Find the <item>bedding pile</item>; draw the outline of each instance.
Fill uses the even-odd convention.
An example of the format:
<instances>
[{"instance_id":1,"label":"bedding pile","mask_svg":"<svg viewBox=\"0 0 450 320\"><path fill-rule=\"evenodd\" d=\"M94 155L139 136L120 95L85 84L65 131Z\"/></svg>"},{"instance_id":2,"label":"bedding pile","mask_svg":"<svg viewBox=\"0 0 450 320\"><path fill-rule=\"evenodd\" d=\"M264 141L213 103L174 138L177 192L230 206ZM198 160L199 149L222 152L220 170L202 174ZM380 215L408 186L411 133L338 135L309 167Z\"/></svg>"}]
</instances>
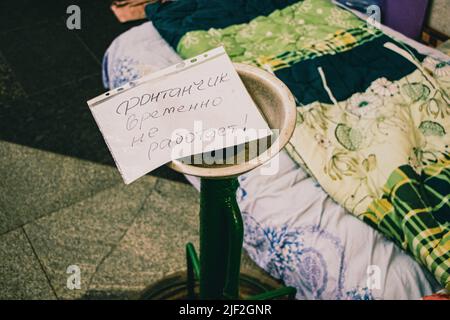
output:
<instances>
[{"instance_id":1,"label":"bedding pile","mask_svg":"<svg viewBox=\"0 0 450 320\"><path fill-rule=\"evenodd\" d=\"M295 133L287 148L289 155L315 178L327 193L350 212L380 231L410 253L430 271L443 286L450 287L450 133L450 63L421 55L411 47L395 40L328 0L278 1L236 0L228 1L192 0L150 5L146 7L147 15L164 39L185 59L221 45L234 61L256 65L273 73L287 85L298 99L298 118Z\"/></svg>"},{"instance_id":2,"label":"bedding pile","mask_svg":"<svg viewBox=\"0 0 450 320\"><path fill-rule=\"evenodd\" d=\"M416 299L436 292L441 288L429 273L391 241L385 240L379 232L348 213L344 208L333 201L312 178L289 157L286 151L282 151L279 159L274 159L272 165L278 165L280 169L274 176L261 175L259 168L239 177L240 186L237 193L237 200L243 215L245 230L244 247L253 260L272 275L297 288L297 299ZM133 28L116 38L106 52L103 61L104 84L106 88L115 88L135 79L178 62L181 59L160 36L150 21L138 27ZM200 182L197 177L187 176L188 180L199 190ZM369 279L373 279L374 283L368 283Z\"/></svg>"},{"instance_id":3,"label":"bedding pile","mask_svg":"<svg viewBox=\"0 0 450 320\"><path fill-rule=\"evenodd\" d=\"M448 57L405 38L383 26L380 30L372 28L348 11L339 8L327 0L303 1L248 0L214 1L183 0L163 5L155 4L146 8L151 21L132 29L115 39L105 54L103 62L104 86L111 89L180 61L214 47L223 45L234 61L253 64L274 73L286 83L296 96L298 104L298 121L295 134L287 148L280 154L278 174L264 177L258 169L241 176L237 199L243 215L245 227L244 247L253 260L272 275L297 288L297 299L416 299L435 292L448 283L449 265L449 220L448 127ZM199 186L198 178L188 177L195 187ZM396 41L387 34L400 38L411 46ZM433 272L440 285L421 264ZM399 246L386 239L382 234L395 241ZM405 252L410 252L420 264Z\"/></svg>"}]
</instances>

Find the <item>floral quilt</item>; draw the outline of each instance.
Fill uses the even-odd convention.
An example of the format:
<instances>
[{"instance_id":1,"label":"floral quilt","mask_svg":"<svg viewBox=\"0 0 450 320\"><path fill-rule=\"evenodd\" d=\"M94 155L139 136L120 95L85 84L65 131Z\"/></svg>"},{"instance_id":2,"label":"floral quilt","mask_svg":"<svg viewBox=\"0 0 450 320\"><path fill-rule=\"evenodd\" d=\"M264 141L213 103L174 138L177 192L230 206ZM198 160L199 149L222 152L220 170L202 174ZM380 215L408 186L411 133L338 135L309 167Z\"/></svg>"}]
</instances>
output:
<instances>
[{"instance_id":1,"label":"floral quilt","mask_svg":"<svg viewBox=\"0 0 450 320\"><path fill-rule=\"evenodd\" d=\"M315 103L299 109L296 130L287 148L292 157L303 163L329 194L351 212L381 231L403 248L414 254L444 285L449 283L450 249L450 161L449 146L450 110L448 93L450 89L450 66L428 58L424 61L423 68L393 83L385 78L376 79L365 92L354 94L350 99L332 104Z\"/></svg>"}]
</instances>

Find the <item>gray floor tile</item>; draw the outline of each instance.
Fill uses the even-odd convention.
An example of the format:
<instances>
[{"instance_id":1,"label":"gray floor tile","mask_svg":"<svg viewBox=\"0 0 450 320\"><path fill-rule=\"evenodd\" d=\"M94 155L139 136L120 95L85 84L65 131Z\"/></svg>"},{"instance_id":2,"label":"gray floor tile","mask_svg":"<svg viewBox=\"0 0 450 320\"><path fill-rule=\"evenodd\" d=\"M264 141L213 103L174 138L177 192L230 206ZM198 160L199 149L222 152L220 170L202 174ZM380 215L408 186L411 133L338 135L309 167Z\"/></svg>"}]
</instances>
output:
<instances>
[{"instance_id":1,"label":"gray floor tile","mask_svg":"<svg viewBox=\"0 0 450 320\"><path fill-rule=\"evenodd\" d=\"M188 241L198 244L198 224L199 194L191 185L159 179L154 192L148 198L142 211L119 245L100 267L94 278L88 294L92 298L132 298L148 285L160 279L165 275L185 268L185 245Z\"/></svg>"},{"instance_id":2,"label":"gray floor tile","mask_svg":"<svg viewBox=\"0 0 450 320\"><path fill-rule=\"evenodd\" d=\"M51 153L2 141L0 143L0 234L33 220L41 216L68 206L97 192L121 183L121 179L115 167L97 164L86 161Z\"/></svg>"},{"instance_id":3,"label":"gray floor tile","mask_svg":"<svg viewBox=\"0 0 450 320\"><path fill-rule=\"evenodd\" d=\"M112 254L105 260L98 270L87 293L87 297L93 299L133 299L138 297L146 287L168 275L185 269L185 246L187 242L193 242L198 251L199 223L199 193L190 185L159 179L156 185L155 190L146 201L142 211ZM243 255L241 271L263 281L263 283L274 283L273 279L264 271L260 268L244 253Z\"/></svg>"},{"instance_id":4,"label":"gray floor tile","mask_svg":"<svg viewBox=\"0 0 450 320\"><path fill-rule=\"evenodd\" d=\"M67 28L66 24L59 20L49 20L39 24L25 28L16 29L8 32L0 32L0 49L13 70L24 89L29 94L33 94L80 78L91 74L100 68L100 64L98 60L94 58L84 45L72 31Z\"/></svg>"},{"instance_id":5,"label":"gray floor tile","mask_svg":"<svg viewBox=\"0 0 450 320\"><path fill-rule=\"evenodd\" d=\"M3 107L5 107L7 101L8 100L21 97L25 97L26 94L22 87L17 80L10 67L7 63L3 55L0 52L0 101L5 104Z\"/></svg>"},{"instance_id":6,"label":"gray floor tile","mask_svg":"<svg viewBox=\"0 0 450 320\"><path fill-rule=\"evenodd\" d=\"M0 236L0 299L55 299L55 296L35 255L22 229L19 229Z\"/></svg>"},{"instance_id":7,"label":"gray floor tile","mask_svg":"<svg viewBox=\"0 0 450 320\"><path fill-rule=\"evenodd\" d=\"M129 227L142 207L145 200L154 187L156 179L146 176L128 186L122 184L98 193L91 198L86 199L60 211L51 214L26 225L24 228L59 298L69 299L82 297L99 265L113 249ZM66 287L68 275L66 271L69 265L77 265L81 271L81 290L70 290Z\"/></svg>"}]
</instances>

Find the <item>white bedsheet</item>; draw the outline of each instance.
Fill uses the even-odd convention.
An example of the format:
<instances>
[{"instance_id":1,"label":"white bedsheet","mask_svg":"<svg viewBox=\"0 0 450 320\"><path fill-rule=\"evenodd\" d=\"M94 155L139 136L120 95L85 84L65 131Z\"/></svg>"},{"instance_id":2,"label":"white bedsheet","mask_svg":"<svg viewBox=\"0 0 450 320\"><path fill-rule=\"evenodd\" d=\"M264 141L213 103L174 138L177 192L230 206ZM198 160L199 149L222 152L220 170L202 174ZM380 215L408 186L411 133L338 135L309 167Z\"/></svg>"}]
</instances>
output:
<instances>
[{"instance_id":1,"label":"white bedsheet","mask_svg":"<svg viewBox=\"0 0 450 320\"><path fill-rule=\"evenodd\" d=\"M280 171L273 176L261 175L260 168L239 177L240 186L237 199L245 222L245 237L244 246L251 258L274 277L282 279L286 284L298 288L297 298L305 299L415 299L432 292L439 288L433 277L408 255L378 232L348 213L336 203L300 168L294 163L286 153L282 152L279 159Z\"/></svg>"},{"instance_id":2,"label":"white bedsheet","mask_svg":"<svg viewBox=\"0 0 450 320\"><path fill-rule=\"evenodd\" d=\"M310 177L289 158L284 151L280 155L280 170L276 175L268 176L261 175L258 169L239 177L240 185L237 196L238 202L243 214L245 229L244 247L254 261L272 275L297 288L297 299L416 299L437 291L441 288L431 275L407 254L385 238L378 232L348 213L331 199ZM105 54L103 65L103 79L106 88L113 88L144 75L175 63L181 60L161 37L149 21L131 29L115 39ZM194 177L186 177L195 187L199 189L199 179ZM409 42L420 51L428 50ZM440 55L433 51L433 55Z\"/></svg>"}]
</instances>

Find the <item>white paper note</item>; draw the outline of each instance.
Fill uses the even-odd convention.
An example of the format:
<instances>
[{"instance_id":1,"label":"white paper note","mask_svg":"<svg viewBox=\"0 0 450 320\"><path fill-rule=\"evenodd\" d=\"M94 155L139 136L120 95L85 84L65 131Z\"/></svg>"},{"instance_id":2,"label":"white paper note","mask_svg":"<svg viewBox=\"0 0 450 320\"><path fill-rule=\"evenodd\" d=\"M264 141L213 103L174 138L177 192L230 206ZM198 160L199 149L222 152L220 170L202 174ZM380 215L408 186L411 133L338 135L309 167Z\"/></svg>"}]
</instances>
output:
<instances>
[{"instance_id":1,"label":"white paper note","mask_svg":"<svg viewBox=\"0 0 450 320\"><path fill-rule=\"evenodd\" d=\"M172 160L200 153L224 148L261 138L271 134L269 128L243 84L225 50L221 47L154 73L88 101L88 105L101 131L125 183L129 183L164 164ZM251 130L258 132L258 136L241 134Z\"/></svg>"}]
</instances>

